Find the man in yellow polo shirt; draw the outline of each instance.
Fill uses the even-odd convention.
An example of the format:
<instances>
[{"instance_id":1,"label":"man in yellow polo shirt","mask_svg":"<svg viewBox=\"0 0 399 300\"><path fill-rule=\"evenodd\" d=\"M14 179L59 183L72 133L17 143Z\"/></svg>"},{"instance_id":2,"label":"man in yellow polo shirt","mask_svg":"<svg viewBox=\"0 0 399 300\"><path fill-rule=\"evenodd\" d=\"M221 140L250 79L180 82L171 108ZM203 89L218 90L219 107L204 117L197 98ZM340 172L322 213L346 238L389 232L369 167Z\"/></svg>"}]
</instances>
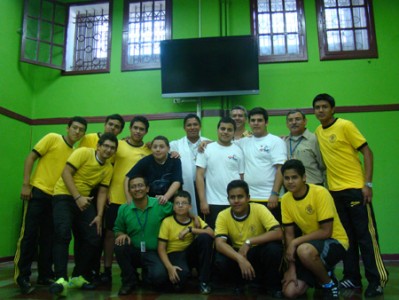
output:
<instances>
[{"instance_id":1,"label":"man in yellow polo shirt","mask_svg":"<svg viewBox=\"0 0 399 300\"><path fill-rule=\"evenodd\" d=\"M24 202L24 216L20 235L14 260L15 266L15 271L14 278L19 286L23 294L28 294L33 292L34 288L30 282L31 268L32 262L37 251L38 253L38 273L37 284L44 285L48 285L54 282L53 278L52 261L53 228L52 205L52 197L55 183L61 175L63 169L68 158L74 149L73 145L82 138L86 131L87 127L87 121L80 117L74 117L69 120L66 131L67 133L65 136L54 133L50 133L45 136L38 142L25 160L24 171L24 179L21 194L21 198ZM38 161L37 165L33 173L34 161Z\"/></svg>"},{"instance_id":2,"label":"man in yellow polo shirt","mask_svg":"<svg viewBox=\"0 0 399 300\"><path fill-rule=\"evenodd\" d=\"M313 101L313 107L316 118L322 123L315 131L327 170L327 179L328 187L333 197L342 223L348 235L350 246L343 260L344 269L343 273L344 277L340 282L340 288L356 289L361 287L361 278L359 262L359 249L361 253L366 277L369 283L365 293L365 297L375 297L383 294L383 290L388 280L388 273L384 265L378 243L377 229L372 204L373 154L366 140L354 124L350 121L335 117L335 100L330 94L318 94ZM364 156L364 172L359 157L359 152Z\"/></svg>"},{"instance_id":3,"label":"man in yellow polo shirt","mask_svg":"<svg viewBox=\"0 0 399 300\"><path fill-rule=\"evenodd\" d=\"M321 285L325 299L339 299L338 283L333 281L332 269L344 256L349 244L348 238L340 220L330 193L324 187L306 183L305 167L300 160L293 159L285 162L281 169L284 185L288 192L283 196L281 201L286 250L286 258L288 262L288 268L284 275L283 286L283 293L288 298L295 298L304 294L309 286ZM295 224L303 231L301 236L295 237Z\"/></svg>"},{"instance_id":4,"label":"man in yellow polo shirt","mask_svg":"<svg viewBox=\"0 0 399 300\"><path fill-rule=\"evenodd\" d=\"M89 277L91 257L97 248L100 240L103 212L107 197L108 189L112 176L113 168L108 160L115 152L118 146L118 139L112 133L105 133L99 139L97 150L85 147L77 149L69 158L60 178L57 182L54 189L53 210L55 236L54 241L54 263L56 282L50 286L50 292L54 294L65 295L68 287L83 287L88 284L87 278ZM67 269L69 244L72 238L71 230L79 246L75 251L75 267L72 274L72 278L68 281ZM97 210L92 201L91 190L99 185L97 200Z\"/></svg>"},{"instance_id":5,"label":"man in yellow polo shirt","mask_svg":"<svg viewBox=\"0 0 399 300\"><path fill-rule=\"evenodd\" d=\"M147 133L150 125L148 119L143 116L134 116L130 123L130 136L126 139L121 140L119 143L118 149L114 157L114 172L109 192L109 205L105 215L105 226L106 230L105 234L104 251L104 273L100 275L102 283L111 285L112 281L112 267L114 248L114 244L115 238L113 230L119 207L126 202L126 198L124 188L124 183L125 177L128 172L139 160L148 155L151 154L151 151L144 142L143 139Z\"/></svg>"}]
</instances>

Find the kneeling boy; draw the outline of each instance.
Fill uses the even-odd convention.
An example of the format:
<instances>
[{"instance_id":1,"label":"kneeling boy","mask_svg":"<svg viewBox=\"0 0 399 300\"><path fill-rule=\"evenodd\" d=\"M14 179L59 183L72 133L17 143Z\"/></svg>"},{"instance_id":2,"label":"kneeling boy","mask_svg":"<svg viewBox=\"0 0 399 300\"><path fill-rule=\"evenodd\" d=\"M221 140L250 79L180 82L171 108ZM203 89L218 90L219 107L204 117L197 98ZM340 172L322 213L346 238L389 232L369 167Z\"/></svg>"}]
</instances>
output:
<instances>
[{"instance_id":1,"label":"kneeling boy","mask_svg":"<svg viewBox=\"0 0 399 300\"><path fill-rule=\"evenodd\" d=\"M220 212L216 219L215 242L217 251L215 261L215 265L221 276L236 284L234 292L238 294L243 292L242 288L245 283L258 283L265 287L268 293L275 298L281 298L281 278L279 270L282 258L282 231L278 222L267 208L261 204L255 203L250 203L249 186L244 180L233 180L228 184L227 189L228 199L230 207Z\"/></svg>"},{"instance_id":2,"label":"kneeling boy","mask_svg":"<svg viewBox=\"0 0 399 300\"><path fill-rule=\"evenodd\" d=\"M190 215L191 205L191 195L186 191L179 191L175 196L173 205L174 214L164 219L161 225L158 240L158 253L163 263L168 274L169 281L173 284L175 288L182 288L190 275L190 261L197 267L199 272L200 290L201 294L209 294L211 290L209 285L213 242L214 234L212 228L207 225L203 220L198 217L199 227L194 226L194 222Z\"/></svg>"},{"instance_id":3,"label":"kneeling boy","mask_svg":"<svg viewBox=\"0 0 399 300\"><path fill-rule=\"evenodd\" d=\"M288 298L295 298L305 293L309 286L322 285L324 299L339 299L338 285L331 278L333 268L343 257L349 245L348 238L339 218L332 198L328 191L323 187L306 183L305 168L300 160L293 159L285 162L281 169L285 186L288 191L282 198L282 220L284 228L286 247L286 258L289 264L283 280L283 294ZM294 229L294 223L302 230L302 236L295 238Z\"/></svg>"}]
</instances>

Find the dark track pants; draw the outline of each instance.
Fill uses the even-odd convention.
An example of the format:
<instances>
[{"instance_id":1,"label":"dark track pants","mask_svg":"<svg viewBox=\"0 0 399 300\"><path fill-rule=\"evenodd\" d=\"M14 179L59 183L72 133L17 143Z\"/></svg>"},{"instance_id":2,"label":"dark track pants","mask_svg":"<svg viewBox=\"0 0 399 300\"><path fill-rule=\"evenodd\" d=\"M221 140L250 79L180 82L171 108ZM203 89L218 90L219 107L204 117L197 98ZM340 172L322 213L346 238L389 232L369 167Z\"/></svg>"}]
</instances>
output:
<instances>
[{"instance_id":1,"label":"dark track pants","mask_svg":"<svg viewBox=\"0 0 399 300\"><path fill-rule=\"evenodd\" d=\"M31 272L31 266L37 252L38 255L38 273L39 277L53 277L52 264L53 225L52 206L52 196L43 192L39 189L33 187L32 192L32 198L28 201L24 201L24 216L14 261L15 263L15 272L14 277L15 281L19 277L29 279Z\"/></svg>"},{"instance_id":2,"label":"dark track pants","mask_svg":"<svg viewBox=\"0 0 399 300\"><path fill-rule=\"evenodd\" d=\"M349 189L340 191L331 191L341 222L347 233L350 242L350 246L343 260L344 268L344 278L354 280L360 283L361 279L359 260L359 248L361 253L365 271L365 275L369 283L380 284L383 288L388 280L388 274L381 256L378 240L378 235L374 213L371 203L363 206L363 195L361 189Z\"/></svg>"}]
</instances>

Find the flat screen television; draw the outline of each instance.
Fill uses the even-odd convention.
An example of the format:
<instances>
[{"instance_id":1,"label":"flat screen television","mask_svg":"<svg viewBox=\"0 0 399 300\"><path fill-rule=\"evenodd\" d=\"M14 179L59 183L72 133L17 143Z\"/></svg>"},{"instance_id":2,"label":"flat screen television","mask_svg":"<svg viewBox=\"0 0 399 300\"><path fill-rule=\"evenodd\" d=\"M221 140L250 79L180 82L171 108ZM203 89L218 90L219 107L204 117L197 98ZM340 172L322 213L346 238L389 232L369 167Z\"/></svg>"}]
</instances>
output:
<instances>
[{"instance_id":1,"label":"flat screen television","mask_svg":"<svg viewBox=\"0 0 399 300\"><path fill-rule=\"evenodd\" d=\"M228 37L218 37L183 39L167 40L161 41L161 72L162 96L169 98L194 97L219 96L259 94L258 46L257 39L252 36L230 36Z\"/></svg>"}]
</instances>

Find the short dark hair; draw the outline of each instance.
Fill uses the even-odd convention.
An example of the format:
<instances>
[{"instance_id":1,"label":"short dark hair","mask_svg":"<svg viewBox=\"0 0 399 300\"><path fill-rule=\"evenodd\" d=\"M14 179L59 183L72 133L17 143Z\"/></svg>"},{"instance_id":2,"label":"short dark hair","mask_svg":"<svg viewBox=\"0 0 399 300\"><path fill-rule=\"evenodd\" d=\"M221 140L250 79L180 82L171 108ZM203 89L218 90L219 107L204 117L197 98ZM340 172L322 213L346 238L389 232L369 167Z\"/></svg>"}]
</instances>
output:
<instances>
[{"instance_id":1,"label":"short dark hair","mask_svg":"<svg viewBox=\"0 0 399 300\"><path fill-rule=\"evenodd\" d=\"M154 137L151 143L151 145L155 142L153 141L160 140L164 141L167 146L170 147L168 138L164 137L166 136L159 135L155 137Z\"/></svg>"},{"instance_id":2,"label":"short dark hair","mask_svg":"<svg viewBox=\"0 0 399 300\"><path fill-rule=\"evenodd\" d=\"M305 175L305 168L302 162L303 161L301 161L297 159L292 159L288 160L282 165L281 170L282 175L284 175L284 172L291 169L294 170L302 177Z\"/></svg>"},{"instance_id":3,"label":"short dark hair","mask_svg":"<svg viewBox=\"0 0 399 300\"><path fill-rule=\"evenodd\" d=\"M236 124L234 120L230 117L226 116L227 117L222 117L219 121L217 125L218 130L222 122L223 123L228 123L233 124L234 130L235 132L236 128Z\"/></svg>"},{"instance_id":4,"label":"short dark hair","mask_svg":"<svg viewBox=\"0 0 399 300\"><path fill-rule=\"evenodd\" d=\"M322 101L322 100L326 101L330 104L331 108L334 108L335 106L335 99L330 95L326 93L321 93L323 94L318 94L313 100L313 107L315 107L315 103L318 101Z\"/></svg>"},{"instance_id":5,"label":"short dark hair","mask_svg":"<svg viewBox=\"0 0 399 300\"><path fill-rule=\"evenodd\" d=\"M265 122L268 122L268 113L265 108L259 107L254 107L256 108L251 109L248 114L248 121L251 117L251 116L259 114L263 115Z\"/></svg>"},{"instance_id":6,"label":"short dark hair","mask_svg":"<svg viewBox=\"0 0 399 300\"><path fill-rule=\"evenodd\" d=\"M121 124L121 132L123 131L125 124L125 122L122 116L118 114L113 114L108 116L107 115L105 122L106 123L110 120L118 120Z\"/></svg>"},{"instance_id":7,"label":"short dark hair","mask_svg":"<svg viewBox=\"0 0 399 300\"><path fill-rule=\"evenodd\" d=\"M183 125L185 126L187 121L189 120L187 119L195 118L198 122L201 127L201 119L198 117L199 116L193 113L190 113L188 114L184 117Z\"/></svg>"},{"instance_id":8,"label":"short dark hair","mask_svg":"<svg viewBox=\"0 0 399 300\"><path fill-rule=\"evenodd\" d=\"M73 122L77 122L80 123L85 126L85 131L87 131L87 120L82 117L78 116L73 116L75 117L70 118L68 122L68 127L70 127L71 126Z\"/></svg>"},{"instance_id":9,"label":"short dark hair","mask_svg":"<svg viewBox=\"0 0 399 300\"><path fill-rule=\"evenodd\" d=\"M130 186L130 182L135 179L138 178L142 178L144 181L145 186L148 187L148 181L147 177L141 174L137 174L129 178L128 183L129 187Z\"/></svg>"},{"instance_id":10,"label":"short dark hair","mask_svg":"<svg viewBox=\"0 0 399 300\"><path fill-rule=\"evenodd\" d=\"M305 121L306 117L306 116L303 111L302 111L298 109L292 109L294 110L290 110L286 115L286 119L288 119L288 116L292 114L299 113L300 113Z\"/></svg>"},{"instance_id":11,"label":"short dark hair","mask_svg":"<svg viewBox=\"0 0 399 300\"><path fill-rule=\"evenodd\" d=\"M191 205L192 201L191 196L189 192L184 190L180 190L178 191L177 191L173 198L173 200L174 202L177 197L180 197L188 199L188 201Z\"/></svg>"},{"instance_id":12,"label":"short dark hair","mask_svg":"<svg viewBox=\"0 0 399 300\"><path fill-rule=\"evenodd\" d=\"M144 124L146 129L146 131L147 133L150 126L148 119L146 117L139 115L141 116L137 116L133 117L133 118L130 123L130 128L132 127L135 122L140 122Z\"/></svg>"},{"instance_id":13,"label":"short dark hair","mask_svg":"<svg viewBox=\"0 0 399 300\"><path fill-rule=\"evenodd\" d=\"M98 145L103 145L106 140L108 140L115 143L116 148L117 150L118 144L118 140L116 136L114 134L110 133L102 133L98 141Z\"/></svg>"},{"instance_id":14,"label":"short dark hair","mask_svg":"<svg viewBox=\"0 0 399 300\"><path fill-rule=\"evenodd\" d=\"M247 111L245 107L241 105L236 105L230 109L230 114L232 110L240 110L244 112L244 116L247 117Z\"/></svg>"},{"instance_id":15,"label":"short dark hair","mask_svg":"<svg viewBox=\"0 0 399 300\"><path fill-rule=\"evenodd\" d=\"M234 189L235 188L242 188L246 194L247 195L249 195L249 187L247 182L243 180L234 180L230 182L227 187L227 194L229 194L230 190Z\"/></svg>"}]
</instances>

